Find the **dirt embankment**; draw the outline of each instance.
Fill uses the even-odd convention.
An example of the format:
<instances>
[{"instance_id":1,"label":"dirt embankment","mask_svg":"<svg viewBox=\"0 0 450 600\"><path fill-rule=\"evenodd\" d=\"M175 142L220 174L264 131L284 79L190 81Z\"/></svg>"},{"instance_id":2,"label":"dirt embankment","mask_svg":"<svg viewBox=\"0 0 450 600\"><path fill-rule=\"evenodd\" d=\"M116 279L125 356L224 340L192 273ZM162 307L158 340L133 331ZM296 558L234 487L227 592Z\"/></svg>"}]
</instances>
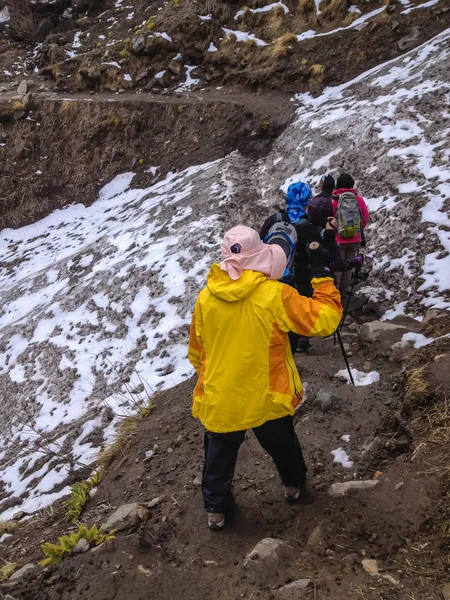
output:
<instances>
[{"instance_id":1,"label":"dirt embankment","mask_svg":"<svg viewBox=\"0 0 450 600\"><path fill-rule=\"evenodd\" d=\"M267 151L272 141L285 125L289 114L288 99L275 97L270 103L248 96L234 101L233 97L216 95L210 99L199 95L184 98L174 97L157 100L136 96L121 98L110 96L61 98L57 96L32 98L27 108L27 117L16 121L13 117L3 125L0 135L1 146L0 209L0 227L18 227L32 222L45 216L53 210L74 202L91 203L97 198L99 189L120 172L132 171L138 173L133 184L146 187L168 173L218 159L236 149L245 154L257 156ZM9 97L5 102L6 107L14 106ZM15 106L21 111L23 106Z\"/></svg>"}]
</instances>

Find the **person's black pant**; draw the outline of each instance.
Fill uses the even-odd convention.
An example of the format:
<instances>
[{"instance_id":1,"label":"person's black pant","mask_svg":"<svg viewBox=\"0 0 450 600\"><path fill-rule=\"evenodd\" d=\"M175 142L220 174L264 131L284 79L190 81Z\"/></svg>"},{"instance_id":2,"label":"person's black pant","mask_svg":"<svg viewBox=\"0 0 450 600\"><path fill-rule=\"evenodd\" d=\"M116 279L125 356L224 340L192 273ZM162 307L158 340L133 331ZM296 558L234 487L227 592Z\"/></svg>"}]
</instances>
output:
<instances>
[{"instance_id":1,"label":"person's black pant","mask_svg":"<svg viewBox=\"0 0 450 600\"><path fill-rule=\"evenodd\" d=\"M208 512L226 513L232 501L231 489L239 448L245 437L245 430L227 433L215 433L207 431L204 436L205 460L202 487L205 507ZM307 470L299 440L294 429L293 416L287 416L282 418L268 421L262 425L253 429L258 441L263 448L272 458L285 486L300 486L305 481Z\"/></svg>"}]
</instances>

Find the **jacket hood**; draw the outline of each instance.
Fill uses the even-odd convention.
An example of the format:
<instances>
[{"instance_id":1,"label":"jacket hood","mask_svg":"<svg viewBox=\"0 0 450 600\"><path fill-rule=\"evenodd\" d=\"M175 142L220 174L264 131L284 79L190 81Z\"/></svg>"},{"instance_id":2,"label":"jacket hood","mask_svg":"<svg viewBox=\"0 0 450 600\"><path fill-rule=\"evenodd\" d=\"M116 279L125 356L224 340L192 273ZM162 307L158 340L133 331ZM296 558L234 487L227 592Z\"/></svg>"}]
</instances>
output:
<instances>
[{"instance_id":1,"label":"jacket hood","mask_svg":"<svg viewBox=\"0 0 450 600\"><path fill-rule=\"evenodd\" d=\"M228 302L236 302L244 299L251 295L259 284L267 280L267 276L259 272L248 270L244 270L238 280L232 280L226 272L221 269L219 264L213 264L209 272L208 277L207 287L212 294L217 297Z\"/></svg>"}]
</instances>

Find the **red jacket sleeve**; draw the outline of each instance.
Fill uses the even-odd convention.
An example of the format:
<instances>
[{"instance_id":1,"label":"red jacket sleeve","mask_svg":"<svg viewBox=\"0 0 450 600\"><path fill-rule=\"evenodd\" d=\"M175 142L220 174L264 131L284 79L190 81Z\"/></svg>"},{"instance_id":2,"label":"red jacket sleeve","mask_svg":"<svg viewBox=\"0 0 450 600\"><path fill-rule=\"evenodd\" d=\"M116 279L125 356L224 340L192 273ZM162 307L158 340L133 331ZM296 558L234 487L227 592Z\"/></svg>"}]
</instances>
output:
<instances>
[{"instance_id":1,"label":"red jacket sleeve","mask_svg":"<svg viewBox=\"0 0 450 600\"><path fill-rule=\"evenodd\" d=\"M363 221L363 227L366 228L370 218L367 206L364 200L361 196L358 196L357 198L361 210Z\"/></svg>"}]
</instances>

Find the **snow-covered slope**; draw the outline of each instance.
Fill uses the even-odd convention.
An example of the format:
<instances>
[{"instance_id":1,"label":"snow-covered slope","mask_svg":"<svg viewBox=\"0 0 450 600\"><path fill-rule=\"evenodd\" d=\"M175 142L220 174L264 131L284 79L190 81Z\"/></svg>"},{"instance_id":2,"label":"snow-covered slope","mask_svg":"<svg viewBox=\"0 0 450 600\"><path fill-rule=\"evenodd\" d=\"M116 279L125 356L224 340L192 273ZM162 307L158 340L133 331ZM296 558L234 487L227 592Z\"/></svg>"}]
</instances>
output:
<instances>
[{"instance_id":1,"label":"snow-covered slope","mask_svg":"<svg viewBox=\"0 0 450 600\"><path fill-rule=\"evenodd\" d=\"M191 308L211 262L218 257L219 241L225 229L239 222L258 225L280 198L279 188L298 178L316 184L323 172L352 171L374 215L368 234L373 270L371 285L374 291L407 309L419 311L429 306L450 307L450 222L447 209L450 199L449 140L450 123L449 30L424 46L337 89L330 89L317 99L302 95L296 120L279 139L270 155L255 165L235 153L222 160L170 176L147 190L131 189L132 173L122 174L102 190L99 200L88 209L78 205L56 212L40 222L17 231L5 230L0 235L0 286L2 301L0 312L0 377L3 393L1 406L0 477L5 497L21 496L20 504L4 511L0 516L4 520L18 510L34 511L67 493L66 478L82 464L92 463L101 446L112 437L119 414L127 414L144 387L149 391L174 385L192 373L186 358L186 342Z\"/></svg>"},{"instance_id":2,"label":"snow-covered slope","mask_svg":"<svg viewBox=\"0 0 450 600\"><path fill-rule=\"evenodd\" d=\"M284 190L291 181L302 179L316 184L324 171L337 175L341 169L352 173L372 213L372 222L369 227L367 255L372 258L372 285L378 288L380 299L384 296L396 303L407 302L403 306L412 311L419 311L426 307L450 308L450 220L448 215L450 204L450 128L449 29L425 45L401 58L376 68L347 84L327 90L316 100L308 95L299 96L300 107L296 121L281 137L267 163L263 176L263 197L269 204L279 183L284 180Z\"/></svg>"}]
</instances>

